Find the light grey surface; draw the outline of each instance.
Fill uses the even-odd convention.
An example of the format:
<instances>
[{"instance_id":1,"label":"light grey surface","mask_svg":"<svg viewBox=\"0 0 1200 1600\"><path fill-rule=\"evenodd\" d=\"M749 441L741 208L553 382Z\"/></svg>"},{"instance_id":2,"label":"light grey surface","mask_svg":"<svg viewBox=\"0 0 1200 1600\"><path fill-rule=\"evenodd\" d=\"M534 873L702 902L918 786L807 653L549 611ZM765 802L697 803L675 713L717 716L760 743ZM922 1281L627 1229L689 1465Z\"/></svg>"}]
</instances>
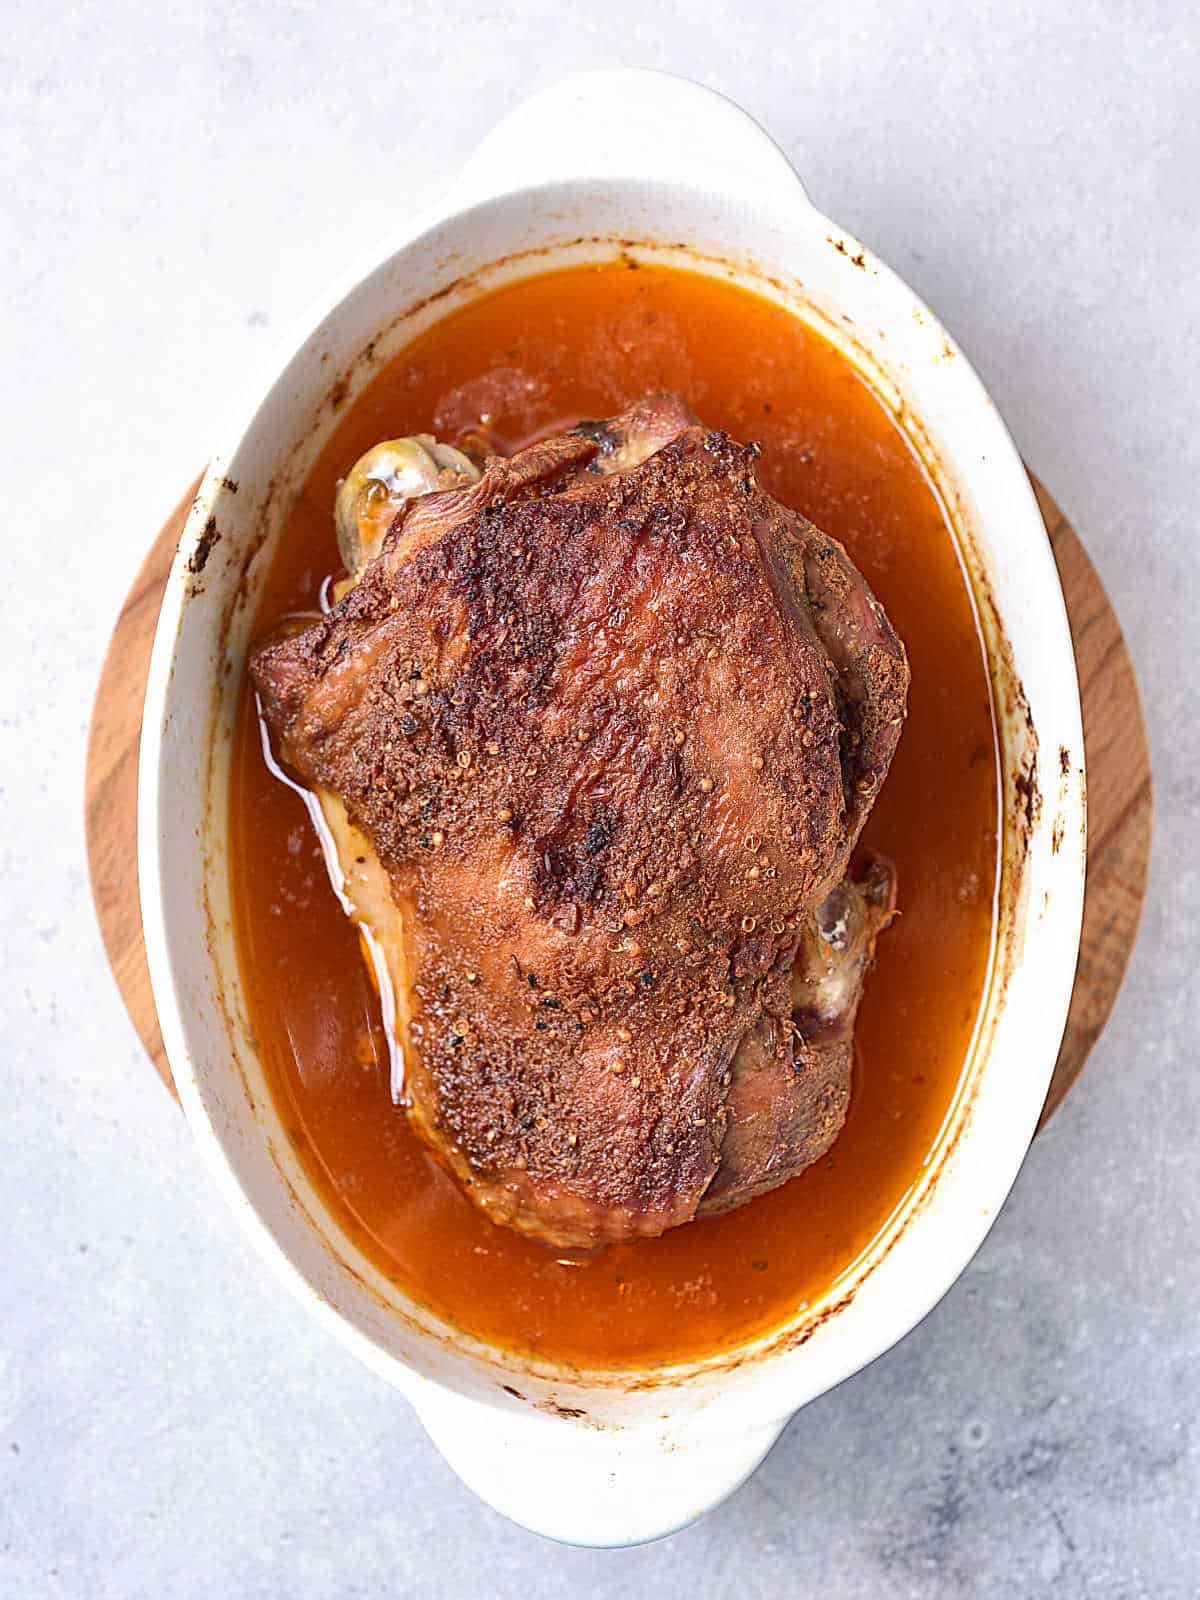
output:
<instances>
[{"instance_id":1,"label":"light grey surface","mask_svg":"<svg viewBox=\"0 0 1200 1600\"><path fill-rule=\"evenodd\" d=\"M720 5L494 6L5 3L0 61L0 166L4 213L2 451L7 565L0 593L0 899L2 922L0 1198L0 1593L6 1596L568 1596L680 1595L1186 1597L1197 1591L1198 1134L1196 693L1200 170L1200 22L1185 4L845 3L819 8ZM824 210L870 241L939 311L982 371L1025 453L1076 520L1120 610L1142 677L1156 759L1157 832L1152 895L1128 986L1085 1079L1031 1155L1008 1208L960 1285L901 1347L799 1417L749 1486L703 1525L642 1551L596 1554L545 1545L482 1509L447 1471L402 1401L334 1346L262 1272L201 1172L180 1117L145 1064L120 1007L93 925L82 852L80 785L89 701L112 619L146 544L219 432L229 383L394 211L427 197L520 95L579 65L667 66L723 87L776 132Z\"/></svg>"}]
</instances>

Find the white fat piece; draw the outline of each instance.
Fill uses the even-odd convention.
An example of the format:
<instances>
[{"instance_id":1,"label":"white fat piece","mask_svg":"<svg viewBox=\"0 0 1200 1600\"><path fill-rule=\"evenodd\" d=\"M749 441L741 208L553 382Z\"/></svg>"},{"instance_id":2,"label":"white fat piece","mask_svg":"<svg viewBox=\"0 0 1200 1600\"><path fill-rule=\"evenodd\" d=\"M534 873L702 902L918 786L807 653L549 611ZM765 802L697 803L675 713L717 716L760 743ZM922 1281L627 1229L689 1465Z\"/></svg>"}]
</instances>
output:
<instances>
[{"instance_id":1,"label":"white fat piece","mask_svg":"<svg viewBox=\"0 0 1200 1600\"><path fill-rule=\"evenodd\" d=\"M405 1064L403 1043L410 1018L406 984L395 985L387 951L391 948L394 962L403 963L400 914L392 899L387 875L369 841L350 821L340 799L328 789L309 790L289 777L277 762L271 748L268 729L256 695L256 710L265 765L275 778L301 797L319 842L331 886L344 912L358 928L380 998L383 1023L389 1051L390 1087L394 1104L405 1104Z\"/></svg>"},{"instance_id":2,"label":"white fat piece","mask_svg":"<svg viewBox=\"0 0 1200 1600\"><path fill-rule=\"evenodd\" d=\"M339 797L325 789L308 790L287 776L273 757L266 726L260 712L259 720L264 758L271 773L302 797L319 841L332 888L348 918L357 926L379 993L389 1052L391 1097L397 1106L406 1103L405 1045L410 1021L401 914L392 896L389 879L370 841L351 821ZM335 521L339 548L348 576L322 588L322 610L327 609L327 588L335 603L357 584L370 562L378 556L391 523L411 500L429 493L465 487L479 481L481 471L465 454L424 434L379 443L362 456L336 490Z\"/></svg>"}]
</instances>

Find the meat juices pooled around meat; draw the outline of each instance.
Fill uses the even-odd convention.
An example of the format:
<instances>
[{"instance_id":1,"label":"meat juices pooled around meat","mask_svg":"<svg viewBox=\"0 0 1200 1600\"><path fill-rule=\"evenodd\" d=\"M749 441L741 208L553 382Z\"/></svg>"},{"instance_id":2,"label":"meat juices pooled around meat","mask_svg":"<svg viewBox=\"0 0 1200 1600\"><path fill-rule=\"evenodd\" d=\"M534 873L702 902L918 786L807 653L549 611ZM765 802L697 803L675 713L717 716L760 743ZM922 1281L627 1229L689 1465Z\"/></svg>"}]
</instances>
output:
<instances>
[{"instance_id":1,"label":"meat juices pooled around meat","mask_svg":"<svg viewBox=\"0 0 1200 1600\"><path fill-rule=\"evenodd\" d=\"M405 471L423 451L425 479L369 470L339 496L339 535L356 580L323 620L262 642L252 657L252 676L277 753L319 798L335 839L351 910L370 929L394 998L409 1116L489 1217L563 1247L639 1238L741 1203L799 1173L832 1144L849 1100L854 1018L877 935L894 910L892 870L880 860L848 878L848 859L900 738L909 676L903 647L843 547L758 487L755 448L706 430L672 397L655 397L610 422L588 423L479 468L428 438L393 442ZM398 508L382 539L377 536L387 494ZM361 538L341 525L359 514Z\"/></svg>"}]
</instances>

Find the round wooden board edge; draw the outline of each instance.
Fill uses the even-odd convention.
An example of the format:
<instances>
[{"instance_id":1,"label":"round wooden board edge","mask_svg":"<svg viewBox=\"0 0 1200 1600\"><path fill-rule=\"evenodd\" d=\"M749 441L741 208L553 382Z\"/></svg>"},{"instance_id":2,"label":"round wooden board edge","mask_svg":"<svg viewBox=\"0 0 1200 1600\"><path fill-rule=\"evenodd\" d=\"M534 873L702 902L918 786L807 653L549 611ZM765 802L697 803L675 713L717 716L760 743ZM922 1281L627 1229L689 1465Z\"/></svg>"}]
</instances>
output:
<instances>
[{"instance_id":1,"label":"round wooden board edge","mask_svg":"<svg viewBox=\"0 0 1200 1600\"><path fill-rule=\"evenodd\" d=\"M1136 940L1147 888L1153 829L1153 793L1150 750L1135 670L1116 612L1077 532L1044 486L1029 473L1056 561L1067 608L1079 678L1087 780L1088 836L1084 913L1075 983L1059 1054L1038 1127L1043 1128L1079 1077L1118 997Z\"/></svg>"},{"instance_id":2,"label":"round wooden board edge","mask_svg":"<svg viewBox=\"0 0 1200 1600\"><path fill-rule=\"evenodd\" d=\"M138 750L149 661L162 598L174 554L200 484L199 476L170 514L145 557L118 615L99 677L89 730L85 772L84 805L85 836L92 896L106 952L126 1010L158 1074L174 1095L175 1089L159 1027L142 936L137 855Z\"/></svg>"}]
</instances>

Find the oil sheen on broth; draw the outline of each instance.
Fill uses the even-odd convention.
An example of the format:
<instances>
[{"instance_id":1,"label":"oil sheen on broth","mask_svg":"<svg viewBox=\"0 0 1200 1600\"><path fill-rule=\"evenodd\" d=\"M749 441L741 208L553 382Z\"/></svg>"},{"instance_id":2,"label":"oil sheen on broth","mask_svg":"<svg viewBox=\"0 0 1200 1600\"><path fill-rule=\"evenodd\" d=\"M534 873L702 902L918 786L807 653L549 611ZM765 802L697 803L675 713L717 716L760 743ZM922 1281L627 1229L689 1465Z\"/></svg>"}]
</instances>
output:
<instances>
[{"instance_id":1,"label":"oil sheen on broth","mask_svg":"<svg viewBox=\"0 0 1200 1600\"><path fill-rule=\"evenodd\" d=\"M995 747L985 659L965 578L943 508L902 430L847 359L793 315L729 283L671 268L618 261L545 274L496 291L448 316L405 348L343 416L293 508L257 614L257 636L291 613L315 611L323 579L340 570L331 515L337 481L364 450L383 438L429 430L447 441L483 420L508 447L582 416L610 416L648 392L671 388L691 404L705 424L760 443L764 487L844 542L907 644L912 670L909 717L892 770L871 814L862 844L896 861L901 915L881 937L859 1016L853 1094L845 1128L827 1156L790 1183L728 1215L675 1228L663 1237L569 1256L487 1222L434 1160L390 1101L388 1047L356 934L336 902L302 800L267 772L249 694L243 691L231 789L235 921L251 1019L274 1095L304 1164L344 1228L388 1276L443 1317L487 1340L590 1367L646 1366L711 1353L767 1329L825 1292L868 1246L918 1175L953 1099L985 986L998 846Z\"/></svg>"}]
</instances>

